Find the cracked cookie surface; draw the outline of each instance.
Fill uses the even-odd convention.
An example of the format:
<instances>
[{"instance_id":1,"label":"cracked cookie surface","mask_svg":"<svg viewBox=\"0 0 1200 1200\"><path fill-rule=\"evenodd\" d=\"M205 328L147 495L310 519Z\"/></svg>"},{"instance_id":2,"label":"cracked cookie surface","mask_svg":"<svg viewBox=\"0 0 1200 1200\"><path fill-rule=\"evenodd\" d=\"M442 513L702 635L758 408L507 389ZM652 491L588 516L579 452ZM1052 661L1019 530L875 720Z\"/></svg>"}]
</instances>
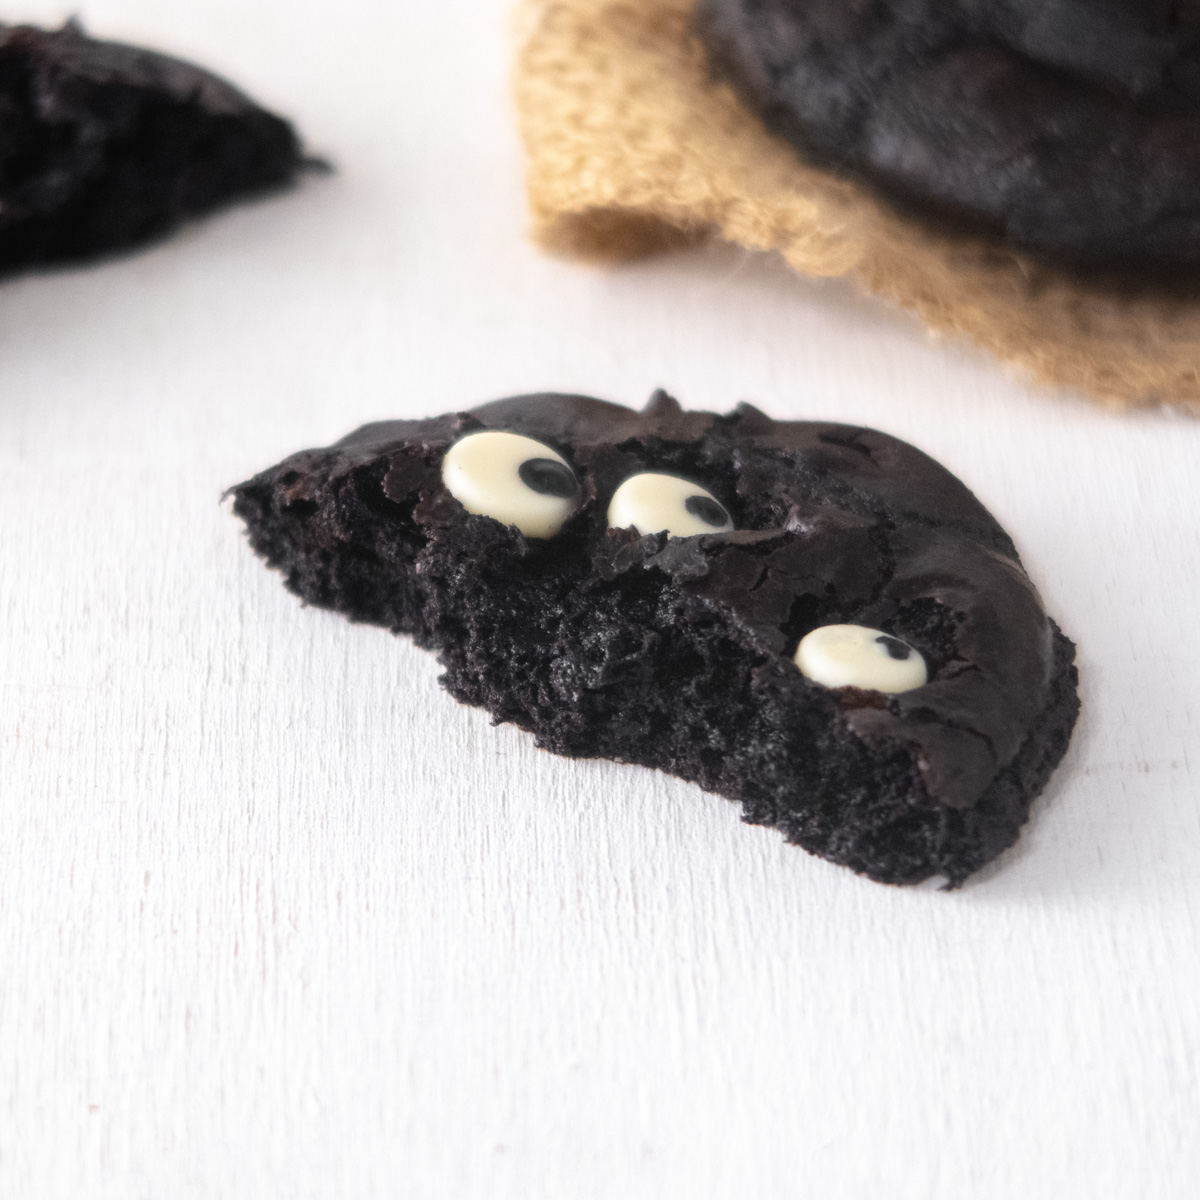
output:
<instances>
[{"instance_id":1,"label":"cracked cookie surface","mask_svg":"<svg viewBox=\"0 0 1200 1200\"><path fill-rule=\"evenodd\" d=\"M937 874L956 885L1014 841L1031 804L1065 751L1078 707L1072 645L1047 617L1006 533L957 479L915 448L874 430L820 422L776 422L746 404L725 415L684 411L661 391L641 413L582 396L526 395L433 419L370 424L328 449L301 452L232 490L252 545L303 600L407 634L439 655L450 694L534 733L540 746L565 755L605 757L662 769L742 803L745 820L778 827L790 841L880 881L909 884ZM527 472L534 485L574 499L554 532L531 535L458 502L442 473L448 450L487 430L542 445L534 461L574 475L577 485ZM800 640L822 626L860 625L921 654L929 682L892 696L863 687L825 687L803 675L792 660ZM690 485L728 516L722 531L683 537L609 526L610 501L623 483L650 473Z\"/></svg>"}]
</instances>

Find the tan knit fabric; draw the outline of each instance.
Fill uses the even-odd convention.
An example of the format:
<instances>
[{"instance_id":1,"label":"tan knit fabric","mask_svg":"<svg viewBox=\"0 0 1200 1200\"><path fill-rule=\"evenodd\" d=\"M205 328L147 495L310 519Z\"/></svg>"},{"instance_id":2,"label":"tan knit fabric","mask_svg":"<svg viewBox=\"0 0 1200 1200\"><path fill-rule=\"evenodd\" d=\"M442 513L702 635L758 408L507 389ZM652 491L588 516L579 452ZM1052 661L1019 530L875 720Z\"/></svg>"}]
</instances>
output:
<instances>
[{"instance_id":1,"label":"tan knit fabric","mask_svg":"<svg viewBox=\"0 0 1200 1200\"><path fill-rule=\"evenodd\" d=\"M1077 389L1116 406L1168 403L1200 415L1200 293L1108 287L1035 263L996 242L950 235L935 226L901 216L861 187L801 162L793 149L770 136L724 85L713 85L688 27L692 0L520 0L516 96L528 158L528 181L537 240L551 251L608 261L643 255L714 233L749 248L778 251L797 270L814 276L850 275L870 291L916 313L933 331L966 336L1045 383Z\"/></svg>"}]
</instances>

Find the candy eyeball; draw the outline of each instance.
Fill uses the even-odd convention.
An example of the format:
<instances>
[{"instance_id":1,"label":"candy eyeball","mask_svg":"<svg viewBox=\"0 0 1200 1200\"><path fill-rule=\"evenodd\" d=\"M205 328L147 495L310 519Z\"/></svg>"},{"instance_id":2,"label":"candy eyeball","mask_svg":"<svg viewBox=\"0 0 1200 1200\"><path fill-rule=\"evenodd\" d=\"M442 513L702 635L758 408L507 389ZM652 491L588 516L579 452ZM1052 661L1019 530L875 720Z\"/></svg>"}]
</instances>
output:
<instances>
[{"instance_id":1,"label":"candy eyeball","mask_svg":"<svg viewBox=\"0 0 1200 1200\"><path fill-rule=\"evenodd\" d=\"M555 536L580 503L580 485L572 469L554 449L536 440L508 432L489 430L468 434L450 447L442 463L442 478L447 489L468 512L489 517L516 528L528 538L546 539Z\"/></svg>"},{"instance_id":2,"label":"candy eyeball","mask_svg":"<svg viewBox=\"0 0 1200 1200\"><path fill-rule=\"evenodd\" d=\"M627 479L618 487L611 500L607 516L609 528L633 528L641 535L665 531L671 537L684 537L732 531L734 526L728 512L709 491L690 481L670 474L640 473Z\"/></svg>"},{"instance_id":3,"label":"candy eyeball","mask_svg":"<svg viewBox=\"0 0 1200 1200\"><path fill-rule=\"evenodd\" d=\"M855 625L828 625L813 630L801 640L794 656L795 664L806 677L828 688L852 687L896 695L923 686L928 680L928 670L923 656L909 644L879 630Z\"/></svg>"}]
</instances>

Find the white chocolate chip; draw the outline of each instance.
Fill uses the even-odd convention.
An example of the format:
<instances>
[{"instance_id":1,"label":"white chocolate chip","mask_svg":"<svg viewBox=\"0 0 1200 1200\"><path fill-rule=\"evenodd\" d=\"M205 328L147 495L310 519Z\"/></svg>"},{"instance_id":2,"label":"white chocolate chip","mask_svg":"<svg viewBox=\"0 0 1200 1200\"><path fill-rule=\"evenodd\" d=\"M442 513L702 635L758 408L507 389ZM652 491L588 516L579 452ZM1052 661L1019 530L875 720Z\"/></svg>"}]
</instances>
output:
<instances>
[{"instance_id":1,"label":"white chocolate chip","mask_svg":"<svg viewBox=\"0 0 1200 1200\"><path fill-rule=\"evenodd\" d=\"M441 468L444 485L468 512L486 516L516 528L527 537L543 539L554 537L578 506L580 490L576 477L564 459L550 447L526 436L491 430L468 434L448 449Z\"/></svg>"},{"instance_id":2,"label":"white chocolate chip","mask_svg":"<svg viewBox=\"0 0 1200 1200\"><path fill-rule=\"evenodd\" d=\"M879 630L853 625L830 625L816 628L801 640L794 656L795 664L806 677L828 688L853 687L890 694L902 693L922 686L928 681L927 667L922 655L906 643Z\"/></svg>"},{"instance_id":3,"label":"white chocolate chip","mask_svg":"<svg viewBox=\"0 0 1200 1200\"><path fill-rule=\"evenodd\" d=\"M665 531L671 537L686 537L732 531L733 523L724 507L705 489L685 479L670 474L642 473L627 478L614 493L608 511L609 528L633 528L641 535Z\"/></svg>"}]
</instances>

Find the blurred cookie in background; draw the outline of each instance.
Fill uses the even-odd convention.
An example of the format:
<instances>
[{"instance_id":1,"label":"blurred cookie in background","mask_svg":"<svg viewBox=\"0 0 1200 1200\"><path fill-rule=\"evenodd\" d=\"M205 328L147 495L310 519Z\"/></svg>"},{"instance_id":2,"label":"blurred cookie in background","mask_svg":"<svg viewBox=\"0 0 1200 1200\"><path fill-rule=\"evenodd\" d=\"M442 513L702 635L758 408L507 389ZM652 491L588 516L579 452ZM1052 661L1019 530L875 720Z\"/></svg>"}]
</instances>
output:
<instances>
[{"instance_id":1,"label":"blurred cookie in background","mask_svg":"<svg viewBox=\"0 0 1200 1200\"><path fill-rule=\"evenodd\" d=\"M292 124L262 108L225 81L193 65L145 49L92 39L73 21L57 31L0 24L0 273L8 274L55 264L87 261L136 247L167 235L182 224L241 199L292 185L306 167L321 165L307 159Z\"/></svg>"},{"instance_id":2,"label":"blurred cookie in background","mask_svg":"<svg viewBox=\"0 0 1200 1200\"><path fill-rule=\"evenodd\" d=\"M1200 208L1188 180L1200 163L1185 132L1200 110L1189 97L1190 25L1178 22L1164 39L1154 35L1157 6L1082 1L1032 9L1025 3L881 4L647 0L635 7L608 0L522 0L515 89L527 160L535 238L550 251L606 261L627 259L711 236L782 255L797 271L814 276L848 276L866 290L917 314L932 332L965 336L1046 385L1077 390L1116 407L1168 404L1190 412L1200 409L1200 302L1190 264L1200 253ZM1063 32L1093 9L1106 15L1077 46ZM1024 43L1039 38L1043 49L1036 59ZM1032 144L1042 159L1021 155Z\"/></svg>"}]
</instances>

